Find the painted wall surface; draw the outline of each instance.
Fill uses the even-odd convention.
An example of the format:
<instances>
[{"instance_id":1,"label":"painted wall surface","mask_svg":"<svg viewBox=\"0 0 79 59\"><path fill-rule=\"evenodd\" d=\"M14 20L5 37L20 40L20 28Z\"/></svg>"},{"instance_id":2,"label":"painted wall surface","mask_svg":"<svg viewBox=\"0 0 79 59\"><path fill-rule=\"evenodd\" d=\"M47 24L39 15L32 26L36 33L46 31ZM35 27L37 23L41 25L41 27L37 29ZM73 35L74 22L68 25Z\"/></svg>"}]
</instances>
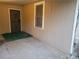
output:
<instances>
[{"instance_id":1,"label":"painted wall surface","mask_svg":"<svg viewBox=\"0 0 79 59\"><path fill-rule=\"evenodd\" d=\"M47 43L52 47L54 47L63 52L69 54L70 52L71 45L72 35L73 26L75 13L76 3L77 2L73 0L69 1L68 0L66 1L52 1L46 0L45 3L46 4L45 7L45 25L44 23L45 27L44 30L39 30L41 29L34 28L34 4L29 4L24 6L23 11L24 9L24 14L23 27L23 31L27 32L31 34L38 39L46 43Z\"/></svg>"},{"instance_id":2,"label":"painted wall surface","mask_svg":"<svg viewBox=\"0 0 79 59\"><path fill-rule=\"evenodd\" d=\"M0 3L0 34L5 33L11 32L10 31L9 21L10 23L9 19L10 21L9 16L9 9L8 11L9 8L20 9L22 10L22 6L14 5L8 4Z\"/></svg>"}]
</instances>

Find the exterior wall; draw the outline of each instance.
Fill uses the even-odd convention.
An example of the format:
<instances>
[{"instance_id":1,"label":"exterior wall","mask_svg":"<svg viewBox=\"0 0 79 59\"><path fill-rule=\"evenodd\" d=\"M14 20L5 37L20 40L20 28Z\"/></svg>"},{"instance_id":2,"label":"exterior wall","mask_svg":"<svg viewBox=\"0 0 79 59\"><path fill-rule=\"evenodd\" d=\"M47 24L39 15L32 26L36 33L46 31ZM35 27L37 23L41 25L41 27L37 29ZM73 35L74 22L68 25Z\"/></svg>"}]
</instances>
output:
<instances>
[{"instance_id":1,"label":"exterior wall","mask_svg":"<svg viewBox=\"0 0 79 59\"><path fill-rule=\"evenodd\" d=\"M38 39L46 43L51 47L54 47L55 48L61 52L65 54L70 54L70 51L72 39L72 35L73 27L75 12L76 5L76 1L72 0L68 1L69 0L65 1L55 1L49 0L51 1L47 0L44 2L46 2L45 5L46 3L45 8L45 25L44 23L45 27L44 30L42 30L34 28L34 4L33 3L31 4L25 5L23 9L24 10L24 14L23 27L23 31L27 32L31 34Z\"/></svg>"},{"instance_id":2,"label":"exterior wall","mask_svg":"<svg viewBox=\"0 0 79 59\"><path fill-rule=\"evenodd\" d=\"M9 21L10 23L9 14L9 9L8 11L9 8L20 9L22 10L22 6L17 5L5 4L7 3L3 4L5 3L0 3L0 34L5 33L6 33L10 32L10 26L8 25L10 25Z\"/></svg>"}]
</instances>

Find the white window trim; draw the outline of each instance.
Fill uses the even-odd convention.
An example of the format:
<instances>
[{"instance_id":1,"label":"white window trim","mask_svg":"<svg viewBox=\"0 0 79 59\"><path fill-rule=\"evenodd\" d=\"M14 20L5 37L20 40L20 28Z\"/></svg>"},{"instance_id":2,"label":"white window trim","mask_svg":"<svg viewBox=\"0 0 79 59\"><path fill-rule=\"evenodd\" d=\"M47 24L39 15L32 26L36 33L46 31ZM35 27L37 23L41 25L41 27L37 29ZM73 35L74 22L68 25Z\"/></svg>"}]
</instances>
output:
<instances>
[{"instance_id":1,"label":"white window trim","mask_svg":"<svg viewBox=\"0 0 79 59\"><path fill-rule=\"evenodd\" d=\"M42 2L38 2L34 4L34 28L42 29L43 30L44 29L44 25L45 13L45 1L40 1ZM36 6L39 5L40 5L43 4L43 13L42 24L42 28L35 26L36 20L35 22L36 18L35 20L36 12Z\"/></svg>"}]
</instances>

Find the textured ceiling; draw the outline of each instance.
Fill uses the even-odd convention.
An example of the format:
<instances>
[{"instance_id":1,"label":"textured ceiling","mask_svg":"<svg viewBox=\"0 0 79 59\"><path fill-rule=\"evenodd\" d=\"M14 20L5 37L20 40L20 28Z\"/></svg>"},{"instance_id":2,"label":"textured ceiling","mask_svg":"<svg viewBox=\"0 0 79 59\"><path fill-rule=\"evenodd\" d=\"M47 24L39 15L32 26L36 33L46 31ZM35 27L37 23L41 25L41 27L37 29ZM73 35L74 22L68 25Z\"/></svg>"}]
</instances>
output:
<instances>
[{"instance_id":1,"label":"textured ceiling","mask_svg":"<svg viewBox=\"0 0 79 59\"><path fill-rule=\"evenodd\" d=\"M33 2L38 1L43 1L41 0L0 0L0 2L13 4L18 4L22 5ZM62 2L66 2L69 1L67 2L71 1L69 2L73 1L77 1L75 0L47 0L50 1L55 1Z\"/></svg>"},{"instance_id":2,"label":"textured ceiling","mask_svg":"<svg viewBox=\"0 0 79 59\"><path fill-rule=\"evenodd\" d=\"M21 4L21 5L29 3L36 1L38 0L0 0L0 2L7 3L8 3L12 4L10 3L15 4Z\"/></svg>"}]
</instances>

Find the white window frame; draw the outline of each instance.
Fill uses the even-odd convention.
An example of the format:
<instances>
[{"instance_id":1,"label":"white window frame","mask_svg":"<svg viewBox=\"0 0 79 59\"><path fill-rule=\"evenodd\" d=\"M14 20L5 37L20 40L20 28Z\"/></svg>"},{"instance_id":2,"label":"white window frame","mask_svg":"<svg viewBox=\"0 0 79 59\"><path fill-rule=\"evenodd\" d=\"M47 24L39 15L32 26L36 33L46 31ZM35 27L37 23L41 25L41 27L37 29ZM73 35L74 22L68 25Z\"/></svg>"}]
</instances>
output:
<instances>
[{"instance_id":1,"label":"white window frame","mask_svg":"<svg viewBox=\"0 0 79 59\"><path fill-rule=\"evenodd\" d=\"M45 1L40 1L42 2L38 2L34 4L34 28L42 29L43 31L44 27L44 23L45 13ZM39 27L35 26L36 22L36 6L40 5L43 4L43 12L42 23L42 27Z\"/></svg>"}]
</instances>

